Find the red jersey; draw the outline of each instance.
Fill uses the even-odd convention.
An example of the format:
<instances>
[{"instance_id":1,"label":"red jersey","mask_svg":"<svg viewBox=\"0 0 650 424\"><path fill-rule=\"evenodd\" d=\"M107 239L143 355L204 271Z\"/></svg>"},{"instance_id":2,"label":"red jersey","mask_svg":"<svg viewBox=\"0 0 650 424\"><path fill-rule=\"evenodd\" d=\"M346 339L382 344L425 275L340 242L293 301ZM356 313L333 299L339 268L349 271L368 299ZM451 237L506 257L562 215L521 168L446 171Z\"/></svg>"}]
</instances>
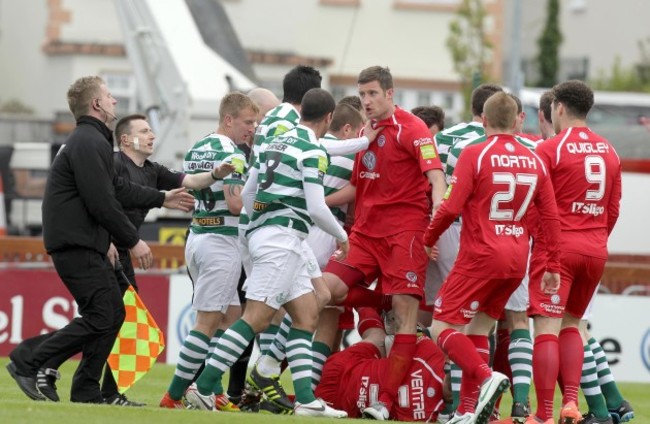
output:
<instances>
[{"instance_id":1,"label":"red jersey","mask_svg":"<svg viewBox=\"0 0 650 424\"><path fill-rule=\"evenodd\" d=\"M388 371L388 358L379 359L379 350L371 343L359 343L331 356L326 363L323 370L323 378L316 391L316 395L331 403L336 408L345 410L350 418L360 418L363 409L377 401L384 376ZM418 340L415 353L407 375L400 385L396 399L390 412L390 418L402 421L435 421L438 413L443 408L444 355L431 339L423 337ZM338 369L336 375L330 374L332 364ZM330 381L333 377L337 380Z\"/></svg>"},{"instance_id":2,"label":"red jersey","mask_svg":"<svg viewBox=\"0 0 650 424\"><path fill-rule=\"evenodd\" d=\"M424 173L434 169L443 169L430 133L423 121L410 113L397 107L392 116L375 124L384 127L366 151L357 154L355 161L351 184L356 187L355 216L353 231L372 237L383 237L409 230L424 231L430 213L429 182Z\"/></svg>"},{"instance_id":3,"label":"red jersey","mask_svg":"<svg viewBox=\"0 0 650 424\"><path fill-rule=\"evenodd\" d=\"M621 165L620 160L613 146L605 139L585 127L572 127L561 132L557 135L538 144L536 151L548 169L555 192L562 232L561 241L563 251L607 259L607 240L619 216L621 193Z\"/></svg>"},{"instance_id":4,"label":"red jersey","mask_svg":"<svg viewBox=\"0 0 650 424\"><path fill-rule=\"evenodd\" d=\"M538 157L509 134L489 136L485 142L466 147L457 164L444 202L433 218L425 234L425 245L431 246L462 211L462 227L459 252L454 268L458 273L477 278L522 278L526 271L529 249L529 233L526 213L530 204L534 203L544 226L549 257L547 270L559 273L559 220L552 187L544 165Z\"/></svg>"}]
</instances>

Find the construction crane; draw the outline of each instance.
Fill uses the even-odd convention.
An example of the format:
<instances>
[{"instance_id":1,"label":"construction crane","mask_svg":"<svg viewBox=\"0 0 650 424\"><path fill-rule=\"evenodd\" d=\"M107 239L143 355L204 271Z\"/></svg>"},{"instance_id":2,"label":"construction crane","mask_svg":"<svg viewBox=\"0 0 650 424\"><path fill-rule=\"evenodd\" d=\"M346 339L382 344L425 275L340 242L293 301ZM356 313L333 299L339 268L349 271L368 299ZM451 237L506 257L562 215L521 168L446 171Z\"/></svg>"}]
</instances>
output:
<instances>
[{"instance_id":1,"label":"construction crane","mask_svg":"<svg viewBox=\"0 0 650 424\"><path fill-rule=\"evenodd\" d=\"M123 30L127 54L132 66L136 82L137 99L141 110L146 111L151 125L157 137L155 150L152 159L171 168L180 169L185 152L196 141L216 129L219 103L224 94L235 89L246 91L256 86L253 82L206 45L193 18L185 0L115 0L120 24Z\"/></svg>"}]
</instances>

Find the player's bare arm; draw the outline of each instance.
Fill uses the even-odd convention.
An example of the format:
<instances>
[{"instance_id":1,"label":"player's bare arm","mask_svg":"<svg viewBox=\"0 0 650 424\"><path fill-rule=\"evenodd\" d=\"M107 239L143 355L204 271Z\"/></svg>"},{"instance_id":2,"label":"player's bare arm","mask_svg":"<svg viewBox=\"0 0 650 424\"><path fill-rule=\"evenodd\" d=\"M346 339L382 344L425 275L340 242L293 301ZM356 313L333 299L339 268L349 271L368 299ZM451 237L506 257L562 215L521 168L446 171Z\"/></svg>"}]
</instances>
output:
<instances>
[{"instance_id":1,"label":"player's bare arm","mask_svg":"<svg viewBox=\"0 0 650 424\"><path fill-rule=\"evenodd\" d=\"M226 203L230 212L234 215L239 215L241 211L243 204L241 194L243 186L239 184L225 184L224 187L224 192Z\"/></svg>"},{"instance_id":2,"label":"player's bare arm","mask_svg":"<svg viewBox=\"0 0 650 424\"><path fill-rule=\"evenodd\" d=\"M326 206L330 207L344 205L354 201L356 194L356 190L355 186L349 184L341 189L325 197Z\"/></svg>"},{"instance_id":3,"label":"player's bare arm","mask_svg":"<svg viewBox=\"0 0 650 424\"><path fill-rule=\"evenodd\" d=\"M189 212L193 208L194 204L194 197L188 193L187 193L185 188L181 187L173 190L165 191L165 197L164 201L163 206L169 209L177 209L181 210L185 212Z\"/></svg>"},{"instance_id":4,"label":"player's bare arm","mask_svg":"<svg viewBox=\"0 0 650 424\"><path fill-rule=\"evenodd\" d=\"M438 210L438 209L442 203L447 187L445 176L443 171L439 169L435 169L424 172L432 187L432 197L433 213Z\"/></svg>"},{"instance_id":5,"label":"player's bare arm","mask_svg":"<svg viewBox=\"0 0 650 424\"><path fill-rule=\"evenodd\" d=\"M383 126L373 127L374 123L373 124L372 120L368 120L365 125L363 130L363 134L367 137L370 143L372 143L384 127Z\"/></svg>"}]
</instances>

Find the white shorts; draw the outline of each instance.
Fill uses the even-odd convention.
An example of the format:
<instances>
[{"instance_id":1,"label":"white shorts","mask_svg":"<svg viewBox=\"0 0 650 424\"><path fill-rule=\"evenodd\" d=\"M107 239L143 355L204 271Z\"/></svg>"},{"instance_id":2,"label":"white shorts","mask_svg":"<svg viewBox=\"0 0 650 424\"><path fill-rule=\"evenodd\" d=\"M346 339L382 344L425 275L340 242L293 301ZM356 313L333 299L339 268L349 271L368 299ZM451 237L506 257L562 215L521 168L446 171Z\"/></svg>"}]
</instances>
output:
<instances>
[{"instance_id":1,"label":"white shorts","mask_svg":"<svg viewBox=\"0 0 650 424\"><path fill-rule=\"evenodd\" d=\"M336 238L314 225L310 228L310 232L306 240L307 244L312 250L319 269L324 269L332 255L337 250Z\"/></svg>"},{"instance_id":2,"label":"white shorts","mask_svg":"<svg viewBox=\"0 0 650 424\"><path fill-rule=\"evenodd\" d=\"M237 287L241 272L241 261L237 237L218 234L197 234L190 232L186 243L185 256L189 274L193 282L194 291L192 305L194 311L226 313L228 306L240 304L237 292Z\"/></svg>"},{"instance_id":3,"label":"white shorts","mask_svg":"<svg viewBox=\"0 0 650 424\"><path fill-rule=\"evenodd\" d=\"M246 298L251 300L260 301L277 310L283 305L301 296L313 291L310 274L307 268L307 261L301 238L295 230L279 226L267 226L256 230L249 235L248 244L253 264L252 271L247 280L247 286Z\"/></svg>"},{"instance_id":4,"label":"white shorts","mask_svg":"<svg viewBox=\"0 0 650 424\"><path fill-rule=\"evenodd\" d=\"M521 283L517 289L511 295L509 299L504 308L506 310L517 312L523 312L528 310L529 304L529 280L530 262L531 252L529 249L529 254L527 268L526 273ZM529 244L532 249L532 240Z\"/></svg>"},{"instance_id":5,"label":"white shorts","mask_svg":"<svg viewBox=\"0 0 650 424\"><path fill-rule=\"evenodd\" d=\"M311 247L306 240L302 240L303 253L304 257L307 263L307 270L309 275L311 279L323 277L322 276L321 268L320 268L315 254Z\"/></svg>"},{"instance_id":6,"label":"white shorts","mask_svg":"<svg viewBox=\"0 0 650 424\"><path fill-rule=\"evenodd\" d=\"M529 279L528 273L527 273L518 287L511 295L503 309L516 312L524 312L528 310L529 302L529 293L528 289Z\"/></svg>"},{"instance_id":7,"label":"white shorts","mask_svg":"<svg viewBox=\"0 0 650 424\"><path fill-rule=\"evenodd\" d=\"M240 225L238 228L238 238L239 248L241 259L242 264L246 276L249 276L252 269L252 262L248 246L248 239L246 235L246 231L248 230L248 225L244 226ZM245 290L246 282L242 289Z\"/></svg>"},{"instance_id":8,"label":"white shorts","mask_svg":"<svg viewBox=\"0 0 650 424\"><path fill-rule=\"evenodd\" d=\"M426 272L425 287L425 297L426 305L433 305L441 286L446 279L450 272L458 255L460 239L461 224L455 221L441 236L436 245L439 250L439 258L435 261L429 261Z\"/></svg>"},{"instance_id":9,"label":"white shorts","mask_svg":"<svg viewBox=\"0 0 650 424\"><path fill-rule=\"evenodd\" d=\"M582 320L587 320L587 321L591 320L591 317L595 299L596 295L597 296L600 284L600 282L596 289L583 315Z\"/></svg>"}]
</instances>

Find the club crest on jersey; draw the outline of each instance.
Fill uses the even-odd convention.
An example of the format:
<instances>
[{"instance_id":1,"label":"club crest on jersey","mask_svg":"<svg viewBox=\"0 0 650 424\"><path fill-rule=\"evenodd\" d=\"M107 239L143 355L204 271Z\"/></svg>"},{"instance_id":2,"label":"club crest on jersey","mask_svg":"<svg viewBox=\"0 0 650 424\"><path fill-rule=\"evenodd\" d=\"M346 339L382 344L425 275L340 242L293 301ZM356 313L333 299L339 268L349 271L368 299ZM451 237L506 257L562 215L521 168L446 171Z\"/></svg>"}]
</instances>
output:
<instances>
[{"instance_id":1,"label":"club crest on jersey","mask_svg":"<svg viewBox=\"0 0 650 424\"><path fill-rule=\"evenodd\" d=\"M579 137L582 139L586 140L588 139L588 135L584 132L582 130L579 134Z\"/></svg>"},{"instance_id":2,"label":"club crest on jersey","mask_svg":"<svg viewBox=\"0 0 650 424\"><path fill-rule=\"evenodd\" d=\"M366 151L362 159L362 162L367 169L371 171L376 167L376 161L377 161L375 153L371 151Z\"/></svg>"},{"instance_id":3,"label":"club crest on jersey","mask_svg":"<svg viewBox=\"0 0 650 424\"><path fill-rule=\"evenodd\" d=\"M384 135L383 134L379 136L377 140L377 143L379 147L383 147L385 145L386 139Z\"/></svg>"},{"instance_id":4,"label":"club crest on jersey","mask_svg":"<svg viewBox=\"0 0 650 424\"><path fill-rule=\"evenodd\" d=\"M414 283L417 281L418 277L416 273L411 271L408 271L406 275L407 280L413 283Z\"/></svg>"},{"instance_id":5,"label":"club crest on jersey","mask_svg":"<svg viewBox=\"0 0 650 424\"><path fill-rule=\"evenodd\" d=\"M561 299L560 300L560 296L557 294L555 294L551 296L551 302L555 305L559 304Z\"/></svg>"},{"instance_id":6,"label":"club crest on jersey","mask_svg":"<svg viewBox=\"0 0 650 424\"><path fill-rule=\"evenodd\" d=\"M479 306L479 302L477 301L472 301L470 305L470 308L474 311L476 311L477 310Z\"/></svg>"},{"instance_id":7,"label":"club crest on jersey","mask_svg":"<svg viewBox=\"0 0 650 424\"><path fill-rule=\"evenodd\" d=\"M513 152L515 151L515 148L513 144L508 142L508 143L505 144L505 147L507 151L512 153Z\"/></svg>"}]
</instances>

